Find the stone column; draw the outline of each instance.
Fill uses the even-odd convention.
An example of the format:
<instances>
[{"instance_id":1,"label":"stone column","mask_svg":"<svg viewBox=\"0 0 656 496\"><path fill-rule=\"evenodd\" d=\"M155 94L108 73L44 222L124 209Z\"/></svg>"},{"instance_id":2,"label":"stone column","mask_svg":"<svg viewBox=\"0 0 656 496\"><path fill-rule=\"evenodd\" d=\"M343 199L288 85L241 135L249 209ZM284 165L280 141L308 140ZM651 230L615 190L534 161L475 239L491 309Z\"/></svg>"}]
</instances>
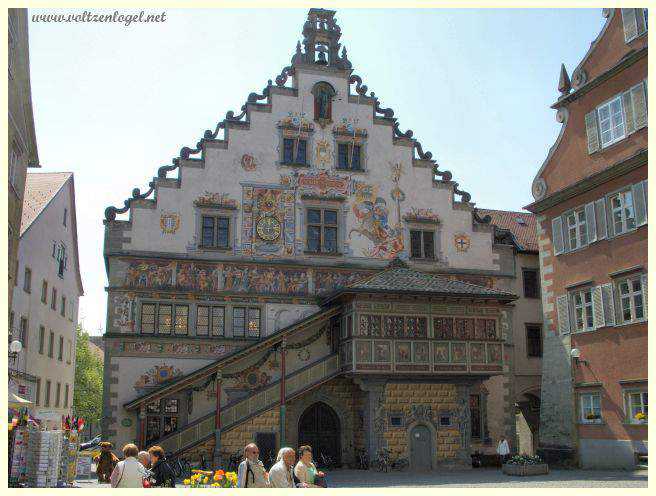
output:
<instances>
[{"instance_id":1,"label":"stone column","mask_svg":"<svg viewBox=\"0 0 656 496\"><path fill-rule=\"evenodd\" d=\"M457 454L457 462L463 466L471 468L471 415L469 401L471 386L469 383L457 385L456 389L457 393L457 400L456 421L459 427L460 441L459 448Z\"/></svg>"},{"instance_id":2,"label":"stone column","mask_svg":"<svg viewBox=\"0 0 656 496\"><path fill-rule=\"evenodd\" d=\"M215 467L221 467L223 462L221 454L221 396L222 376L220 371L217 371L215 379L216 388L215 423L214 438L215 436L215 445L213 453L213 463Z\"/></svg>"},{"instance_id":3,"label":"stone column","mask_svg":"<svg viewBox=\"0 0 656 496\"><path fill-rule=\"evenodd\" d=\"M383 380L371 379L362 379L356 378L355 381L363 391L367 393L365 402L364 423L367 453L371 464L377 459L377 451L386 445L383 435L386 425L386 417L387 413L384 406L385 402L385 383Z\"/></svg>"}]
</instances>

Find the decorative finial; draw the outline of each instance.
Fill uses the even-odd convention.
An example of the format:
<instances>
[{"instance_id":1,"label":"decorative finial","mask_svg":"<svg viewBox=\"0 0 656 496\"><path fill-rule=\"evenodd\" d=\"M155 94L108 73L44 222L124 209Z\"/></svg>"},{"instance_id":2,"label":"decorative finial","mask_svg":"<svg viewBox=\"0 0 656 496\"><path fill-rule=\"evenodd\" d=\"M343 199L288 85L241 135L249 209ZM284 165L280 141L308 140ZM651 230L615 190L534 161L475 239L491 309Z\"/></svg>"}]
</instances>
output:
<instances>
[{"instance_id":1,"label":"decorative finial","mask_svg":"<svg viewBox=\"0 0 656 496\"><path fill-rule=\"evenodd\" d=\"M561 67L558 88L559 92L564 96L570 93L571 89L571 82L564 64L561 64Z\"/></svg>"}]
</instances>

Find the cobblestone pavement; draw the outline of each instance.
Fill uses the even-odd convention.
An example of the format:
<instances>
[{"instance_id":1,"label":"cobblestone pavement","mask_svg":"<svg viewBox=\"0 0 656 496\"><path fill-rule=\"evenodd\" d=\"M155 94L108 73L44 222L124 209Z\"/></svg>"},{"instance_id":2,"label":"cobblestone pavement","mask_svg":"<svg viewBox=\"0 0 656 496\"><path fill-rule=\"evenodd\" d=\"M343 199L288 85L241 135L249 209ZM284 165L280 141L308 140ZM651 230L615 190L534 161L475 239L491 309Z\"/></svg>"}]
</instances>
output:
<instances>
[{"instance_id":1,"label":"cobblestone pavement","mask_svg":"<svg viewBox=\"0 0 656 496\"><path fill-rule=\"evenodd\" d=\"M504 475L497 469L474 469L476 470L423 473L402 472L382 473L376 471L338 470L328 474L329 487L495 487L524 487L597 488L622 488L647 487L648 483L647 470L632 471L553 470L549 475L525 477L512 477ZM77 481L77 486L82 488L101 487L110 487L105 484L99 485L95 479L88 481Z\"/></svg>"}]
</instances>

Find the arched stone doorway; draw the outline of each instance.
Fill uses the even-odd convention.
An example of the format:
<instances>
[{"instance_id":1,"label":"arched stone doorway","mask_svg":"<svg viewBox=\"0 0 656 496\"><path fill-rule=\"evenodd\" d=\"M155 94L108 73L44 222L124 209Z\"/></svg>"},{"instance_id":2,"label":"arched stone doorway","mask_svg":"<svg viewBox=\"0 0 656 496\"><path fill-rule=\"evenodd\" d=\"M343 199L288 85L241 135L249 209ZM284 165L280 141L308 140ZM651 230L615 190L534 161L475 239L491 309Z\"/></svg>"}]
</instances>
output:
<instances>
[{"instance_id":1,"label":"arched stone doorway","mask_svg":"<svg viewBox=\"0 0 656 496\"><path fill-rule=\"evenodd\" d=\"M432 459L434 451L433 442L433 434L429 428L423 423L418 423L411 427L409 431L409 461L411 470L424 471L428 471L432 469Z\"/></svg>"},{"instance_id":2,"label":"arched stone doorway","mask_svg":"<svg viewBox=\"0 0 656 496\"><path fill-rule=\"evenodd\" d=\"M314 459L320 463L322 453L330 457L338 466L341 465L341 427L339 419L334 410L328 404L321 402L316 402L308 407L300 417L298 424L298 446L307 445L312 447Z\"/></svg>"}]
</instances>

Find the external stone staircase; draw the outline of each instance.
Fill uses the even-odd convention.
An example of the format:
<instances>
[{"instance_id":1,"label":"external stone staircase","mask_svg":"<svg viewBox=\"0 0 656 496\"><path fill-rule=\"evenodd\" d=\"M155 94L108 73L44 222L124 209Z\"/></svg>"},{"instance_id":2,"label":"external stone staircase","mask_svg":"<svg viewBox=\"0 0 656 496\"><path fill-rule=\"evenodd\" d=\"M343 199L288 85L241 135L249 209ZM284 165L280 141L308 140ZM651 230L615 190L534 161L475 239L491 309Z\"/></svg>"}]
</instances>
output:
<instances>
[{"instance_id":1,"label":"external stone staircase","mask_svg":"<svg viewBox=\"0 0 656 496\"><path fill-rule=\"evenodd\" d=\"M235 428L246 421L280 404L280 379L264 388L255 391L246 397L232 402L221 408L221 431L225 432ZM288 401L337 376L340 372L338 354L331 354L320 358L299 370L286 374L285 393L285 400ZM214 435L216 415L215 411L194 421L171 434L154 441L150 445L159 445L168 453L178 455L209 439Z\"/></svg>"}]
</instances>

